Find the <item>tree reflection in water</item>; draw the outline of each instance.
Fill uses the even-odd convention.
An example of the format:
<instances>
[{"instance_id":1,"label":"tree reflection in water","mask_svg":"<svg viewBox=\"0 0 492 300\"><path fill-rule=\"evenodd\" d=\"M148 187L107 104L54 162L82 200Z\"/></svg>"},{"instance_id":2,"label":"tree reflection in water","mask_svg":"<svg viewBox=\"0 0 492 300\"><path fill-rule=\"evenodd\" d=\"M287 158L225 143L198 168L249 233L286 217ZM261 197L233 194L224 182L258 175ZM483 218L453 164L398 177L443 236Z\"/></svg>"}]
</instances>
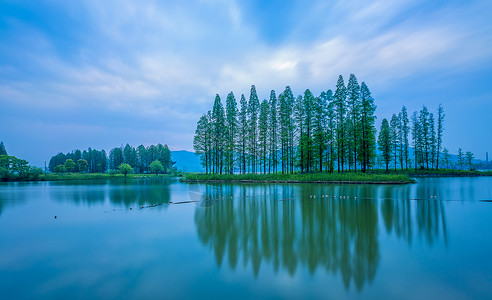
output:
<instances>
[{"instance_id":1,"label":"tree reflection in water","mask_svg":"<svg viewBox=\"0 0 492 300\"><path fill-rule=\"evenodd\" d=\"M380 260L378 233L379 206L380 207L386 231L404 239L410 246L413 237L412 232L415 225L419 233L430 246L437 241L441 230L446 237L445 214L442 202L428 197L433 191L418 191L416 196L410 186L336 185L315 185L311 184L285 185L237 185L225 184L223 185L198 185L202 193L202 198L210 203L215 198L214 205L198 206L195 211L195 222L199 238L204 245L208 245L214 253L217 265L222 266L225 258L231 270L235 270L241 260L243 267L251 265L255 278L259 274L261 264L270 264L275 272L286 271L293 277L298 268L305 268L313 275L319 268L335 274L339 274L348 290L352 281L358 291L374 279ZM424 195L426 200L409 200Z\"/></svg>"}]
</instances>

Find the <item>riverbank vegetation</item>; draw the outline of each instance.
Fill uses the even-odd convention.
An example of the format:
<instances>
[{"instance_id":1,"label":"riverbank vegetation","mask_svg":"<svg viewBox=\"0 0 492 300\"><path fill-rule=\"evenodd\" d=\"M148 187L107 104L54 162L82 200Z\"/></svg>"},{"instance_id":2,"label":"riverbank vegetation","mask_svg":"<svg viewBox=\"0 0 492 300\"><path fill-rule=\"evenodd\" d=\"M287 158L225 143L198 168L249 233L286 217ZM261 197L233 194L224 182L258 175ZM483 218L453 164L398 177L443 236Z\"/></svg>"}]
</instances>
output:
<instances>
[{"instance_id":1,"label":"riverbank vegetation","mask_svg":"<svg viewBox=\"0 0 492 300\"><path fill-rule=\"evenodd\" d=\"M38 177L37 181L58 181L81 180L86 180L109 179L131 179L146 178L165 177L169 177L173 175L167 174L141 174L127 173L126 177L123 173L110 172L112 173L52 173L42 174Z\"/></svg>"},{"instance_id":2,"label":"riverbank vegetation","mask_svg":"<svg viewBox=\"0 0 492 300\"><path fill-rule=\"evenodd\" d=\"M104 150L98 150L89 148L83 151L77 149L65 154L61 152L51 158L49 162L49 171L57 173L71 172L80 173L104 173L110 170L119 170L122 164L128 164L132 169L131 173L145 174L148 173L170 173L174 171L173 166L175 162L172 161L171 152L168 146L160 144L146 147L141 145L136 148L128 144L124 146L118 147L111 149L108 156Z\"/></svg>"},{"instance_id":3,"label":"riverbank vegetation","mask_svg":"<svg viewBox=\"0 0 492 300\"><path fill-rule=\"evenodd\" d=\"M403 184L416 182L415 180L404 174L370 174L358 172L353 172L349 173L302 173L288 174L287 173L253 174L185 174L181 181L186 182L255 182L262 183L266 182L271 183L362 183L395 184Z\"/></svg>"},{"instance_id":4,"label":"riverbank vegetation","mask_svg":"<svg viewBox=\"0 0 492 300\"><path fill-rule=\"evenodd\" d=\"M39 180L40 176L43 172L41 168L30 166L26 160L20 159L14 156L10 156L6 154L2 154L4 155L0 155L0 181L30 181ZM2 151L2 153L6 153L6 151ZM2 150L5 150L4 146Z\"/></svg>"},{"instance_id":5,"label":"riverbank vegetation","mask_svg":"<svg viewBox=\"0 0 492 300\"><path fill-rule=\"evenodd\" d=\"M249 100L242 93L238 106L234 93L230 92L227 96L225 110L218 93L215 98L212 110L201 116L197 123L194 140L194 151L200 158L206 174L267 174L280 172L284 174L366 172L376 168L407 170L438 170L443 167L473 170L473 152L464 153L460 148L457 155L454 159L443 145L444 121L445 115L443 107L439 104L436 117L425 105L419 112L414 112L410 118L405 106L389 120L383 118L376 144L376 105L367 85L363 82L359 85L357 78L352 73L346 86L343 77L339 76L335 89L321 92L316 98L308 88L303 95L295 97L289 85L277 96L275 91L271 90L269 100L259 101L255 85L251 87Z\"/></svg>"}]
</instances>

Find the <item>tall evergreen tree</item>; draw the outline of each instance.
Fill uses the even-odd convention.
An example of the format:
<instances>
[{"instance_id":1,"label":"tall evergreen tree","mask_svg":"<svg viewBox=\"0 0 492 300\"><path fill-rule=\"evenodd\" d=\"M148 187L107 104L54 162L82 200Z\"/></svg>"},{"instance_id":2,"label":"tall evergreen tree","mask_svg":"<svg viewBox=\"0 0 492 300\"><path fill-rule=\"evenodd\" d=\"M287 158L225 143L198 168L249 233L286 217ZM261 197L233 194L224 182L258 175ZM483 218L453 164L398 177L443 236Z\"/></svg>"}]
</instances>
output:
<instances>
[{"instance_id":1,"label":"tall evergreen tree","mask_svg":"<svg viewBox=\"0 0 492 300\"><path fill-rule=\"evenodd\" d=\"M240 108L238 121L239 127L239 138L238 147L237 151L239 152L240 160L240 173L242 174L246 173L247 158L248 138L248 123L247 102L243 93L240 100Z\"/></svg>"},{"instance_id":2,"label":"tall evergreen tree","mask_svg":"<svg viewBox=\"0 0 492 300\"><path fill-rule=\"evenodd\" d=\"M463 168L464 163L465 165L465 157L463 152L461 148L459 148L458 151L457 159L457 163L461 171Z\"/></svg>"},{"instance_id":3,"label":"tall evergreen tree","mask_svg":"<svg viewBox=\"0 0 492 300\"><path fill-rule=\"evenodd\" d=\"M390 141L391 153L392 159L394 163L394 168L396 172L397 166L398 157L399 141L399 132L398 128L399 126L399 122L398 118L396 114L393 114L391 119L390 122Z\"/></svg>"},{"instance_id":4,"label":"tall evergreen tree","mask_svg":"<svg viewBox=\"0 0 492 300\"><path fill-rule=\"evenodd\" d=\"M360 116L361 103L360 98L360 87L357 80L356 76L354 74L350 74L349 80L347 86L347 100L348 120L347 124L348 129L347 131L348 135L347 140L347 153L349 156L349 169L350 171L350 166L352 163L355 171L357 168L358 154L360 146L359 138L361 129Z\"/></svg>"},{"instance_id":5,"label":"tall evergreen tree","mask_svg":"<svg viewBox=\"0 0 492 300\"><path fill-rule=\"evenodd\" d=\"M250 156L250 160L251 168L252 173L256 173L257 161L258 139L258 121L259 107L260 105L255 86L253 84L251 87L249 100L248 102L249 130L249 143L248 148Z\"/></svg>"},{"instance_id":6,"label":"tall evergreen tree","mask_svg":"<svg viewBox=\"0 0 492 300\"><path fill-rule=\"evenodd\" d=\"M305 115L305 108L302 96L299 95L295 102L294 113L295 123L297 128L298 134L298 146L296 151L298 158L298 164L302 173L304 173L306 165L306 153L307 143L305 121L304 123Z\"/></svg>"},{"instance_id":7,"label":"tall evergreen tree","mask_svg":"<svg viewBox=\"0 0 492 300\"><path fill-rule=\"evenodd\" d=\"M323 96L325 97L327 104L326 116L327 120L327 125L325 133L327 142L328 143L327 148L326 155L327 169L329 173L334 173L334 164L336 156L336 124L335 105L332 90L328 90Z\"/></svg>"},{"instance_id":8,"label":"tall evergreen tree","mask_svg":"<svg viewBox=\"0 0 492 300\"><path fill-rule=\"evenodd\" d=\"M208 130L209 126L209 120L206 114L200 117L197 123L197 127L195 133L193 144L195 152L200 158L202 166L204 166L207 174L210 172L210 168L209 153L211 149L208 147L209 143L207 139L209 138Z\"/></svg>"},{"instance_id":9,"label":"tall evergreen tree","mask_svg":"<svg viewBox=\"0 0 492 300\"><path fill-rule=\"evenodd\" d=\"M376 136L375 119L376 119L375 115L376 105L374 104L374 100L365 82L362 82L361 87L361 91L360 95L361 101L360 123L361 129L361 148L359 158L361 158L362 172L366 172L370 166L371 162L375 155Z\"/></svg>"},{"instance_id":10,"label":"tall evergreen tree","mask_svg":"<svg viewBox=\"0 0 492 300\"><path fill-rule=\"evenodd\" d=\"M391 158L391 136L389 124L387 120L388 119L383 119L378 138L378 146L381 153L382 160L384 161L386 168L387 173L389 169L389 165Z\"/></svg>"},{"instance_id":11,"label":"tall evergreen tree","mask_svg":"<svg viewBox=\"0 0 492 300\"><path fill-rule=\"evenodd\" d=\"M289 172L292 173L294 172L294 168L295 158L294 160L295 152L294 148L295 132L295 123L293 119L294 105L295 99L290 87L288 85L283 93L285 97L286 105L287 109L286 110L287 125L288 133L288 146L287 144L288 160Z\"/></svg>"},{"instance_id":12,"label":"tall evergreen tree","mask_svg":"<svg viewBox=\"0 0 492 300\"><path fill-rule=\"evenodd\" d=\"M317 171L323 172L323 167L324 163L325 152L327 148L327 136L326 132L327 128L327 94L323 91L320 96L315 98L313 109L313 155L317 163Z\"/></svg>"},{"instance_id":13,"label":"tall evergreen tree","mask_svg":"<svg viewBox=\"0 0 492 300\"><path fill-rule=\"evenodd\" d=\"M5 147L3 141L0 141L0 155L8 155Z\"/></svg>"},{"instance_id":14,"label":"tall evergreen tree","mask_svg":"<svg viewBox=\"0 0 492 300\"><path fill-rule=\"evenodd\" d=\"M407 110L405 106L403 106L401 112L401 134L403 141L403 148L402 155L405 165L405 169L408 169L409 153L409 135L410 129L408 115Z\"/></svg>"},{"instance_id":15,"label":"tall evergreen tree","mask_svg":"<svg viewBox=\"0 0 492 300\"><path fill-rule=\"evenodd\" d=\"M259 155L260 163L262 167L262 172L265 174L267 170L268 138L268 125L269 105L266 99L261 102L260 108L259 121L258 119L259 135L258 143L259 149Z\"/></svg>"},{"instance_id":16,"label":"tall evergreen tree","mask_svg":"<svg viewBox=\"0 0 492 300\"><path fill-rule=\"evenodd\" d=\"M423 152L422 159L426 169L429 169L430 151L431 153L430 135L429 112L426 106L423 106L422 110L420 111L419 118L420 128L421 132L422 144L423 147L422 152Z\"/></svg>"},{"instance_id":17,"label":"tall evergreen tree","mask_svg":"<svg viewBox=\"0 0 492 300\"><path fill-rule=\"evenodd\" d=\"M214 172L222 174L223 170L224 158L224 154L225 118L224 109L219 95L217 94L215 98L214 104L212 112L212 121L213 143L212 149L213 153L213 166Z\"/></svg>"},{"instance_id":18,"label":"tall evergreen tree","mask_svg":"<svg viewBox=\"0 0 492 300\"><path fill-rule=\"evenodd\" d=\"M441 104L439 104L438 109L437 138L437 147L436 151L437 151L436 165L436 169L440 168L439 167L439 159L440 153L442 146L442 139L444 128L443 126L445 114L443 108Z\"/></svg>"},{"instance_id":19,"label":"tall evergreen tree","mask_svg":"<svg viewBox=\"0 0 492 300\"><path fill-rule=\"evenodd\" d=\"M277 111L278 111L276 94L273 89L270 94L270 98L269 103L270 111L268 120L269 134L269 172L276 172L278 164L278 154L277 156L278 148L278 124Z\"/></svg>"},{"instance_id":20,"label":"tall evergreen tree","mask_svg":"<svg viewBox=\"0 0 492 300\"><path fill-rule=\"evenodd\" d=\"M472 166L473 166L472 160L474 159L474 156L472 152L468 151L465 154L466 162L468 166L470 171L472 170Z\"/></svg>"},{"instance_id":21,"label":"tall evergreen tree","mask_svg":"<svg viewBox=\"0 0 492 300\"><path fill-rule=\"evenodd\" d=\"M433 113L430 113L429 116L428 120L429 124L429 145L430 151L429 160L431 164L431 168L435 167L437 152L437 139L436 135L434 118Z\"/></svg>"},{"instance_id":22,"label":"tall evergreen tree","mask_svg":"<svg viewBox=\"0 0 492 300\"><path fill-rule=\"evenodd\" d=\"M235 158L234 160L235 148L235 144L238 137L238 122L237 117L238 113L237 104L236 100L232 91L227 95L226 106L226 132L227 130L226 139L227 137L225 150L226 154L226 160L227 170L229 174L233 174L234 170L234 166Z\"/></svg>"},{"instance_id":23,"label":"tall evergreen tree","mask_svg":"<svg viewBox=\"0 0 492 300\"><path fill-rule=\"evenodd\" d=\"M334 96L335 112L337 128L336 130L337 150L337 156L338 172L343 172L344 169L346 148L346 119L345 121L347 111L346 102L347 93L342 75L340 75L337 82L335 94Z\"/></svg>"},{"instance_id":24,"label":"tall evergreen tree","mask_svg":"<svg viewBox=\"0 0 492 300\"><path fill-rule=\"evenodd\" d=\"M304 97L302 102L304 109L304 119L303 121L305 126L304 145L303 144L305 157L304 158L304 165L308 173L312 171L313 157L313 140L312 136L313 132L313 121L315 112L314 111L314 105L315 99L313 95L309 89L307 89L304 94Z\"/></svg>"}]
</instances>

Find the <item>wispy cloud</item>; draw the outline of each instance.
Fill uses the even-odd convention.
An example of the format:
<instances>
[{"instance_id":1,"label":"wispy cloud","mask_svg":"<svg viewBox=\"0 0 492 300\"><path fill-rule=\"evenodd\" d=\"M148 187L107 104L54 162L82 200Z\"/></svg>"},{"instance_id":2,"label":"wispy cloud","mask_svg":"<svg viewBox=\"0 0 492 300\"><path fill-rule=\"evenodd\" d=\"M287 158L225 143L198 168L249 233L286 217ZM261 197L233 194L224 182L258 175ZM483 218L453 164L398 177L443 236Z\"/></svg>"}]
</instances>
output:
<instances>
[{"instance_id":1,"label":"wispy cloud","mask_svg":"<svg viewBox=\"0 0 492 300\"><path fill-rule=\"evenodd\" d=\"M298 94L308 87L317 92L334 87L337 75L354 73L382 94L398 89L397 84L419 84L415 79L421 74L440 74L432 76L455 78L492 67L492 26L489 21L492 6L485 1L429 3L425 1L316 1L308 4L303 1L288 1L274 6L222 0L200 0L186 3L169 1L97 1L46 3L38 10L39 4L22 3L17 10L2 9L0 34L6 37L0 46L0 118L8 114L11 121L16 118L31 127L30 119L58 126L61 120L82 128L92 121L103 131L117 131L125 119L131 119L139 133L132 136L137 144L139 135L147 141L158 135L159 141L190 150L196 119L210 107L215 93L225 96L232 89L238 98L241 93L248 93L251 84L256 84L261 97L268 97L270 89L282 90L290 84ZM128 130L128 126L107 138L116 145ZM27 141L21 142L10 134L8 144L26 145ZM429 99L415 99L407 95L401 100L423 103ZM83 129L65 133L83 137ZM47 141L52 134L53 127L46 128ZM44 155L51 155L53 148L47 147ZM94 138L94 146L103 141ZM6 128L6 121L0 121L1 127ZM21 129L11 128L22 136ZM479 97L488 92L483 89Z\"/></svg>"}]
</instances>

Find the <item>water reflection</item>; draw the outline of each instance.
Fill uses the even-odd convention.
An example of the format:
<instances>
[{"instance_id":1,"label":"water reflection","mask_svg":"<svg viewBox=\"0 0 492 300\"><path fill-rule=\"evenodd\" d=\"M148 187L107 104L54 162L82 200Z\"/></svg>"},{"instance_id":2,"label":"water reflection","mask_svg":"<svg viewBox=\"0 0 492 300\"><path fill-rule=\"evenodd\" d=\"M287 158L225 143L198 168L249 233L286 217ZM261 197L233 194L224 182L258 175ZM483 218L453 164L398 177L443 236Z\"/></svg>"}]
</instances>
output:
<instances>
[{"instance_id":1,"label":"water reflection","mask_svg":"<svg viewBox=\"0 0 492 300\"><path fill-rule=\"evenodd\" d=\"M296 185L266 185L248 185L197 185L192 190L202 190L202 199L209 203L215 198L215 205L199 206L195 212L195 222L199 238L202 243L210 247L214 253L216 262L219 267L223 265L225 259L231 269L235 270L241 263L244 268L251 266L254 276L258 276L262 264L270 265L275 272L286 272L293 277L299 269L306 269L311 275L321 269L341 277L347 291L352 283L358 291L374 279L380 261L378 216L381 212L384 230L389 234L394 234L411 245L416 232L426 244L431 246L439 240L441 236L446 244L446 221L443 202L429 196L434 192L427 190L415 190L415 186L329 185L300 184Z\"/></svg>"}]
</instances>

